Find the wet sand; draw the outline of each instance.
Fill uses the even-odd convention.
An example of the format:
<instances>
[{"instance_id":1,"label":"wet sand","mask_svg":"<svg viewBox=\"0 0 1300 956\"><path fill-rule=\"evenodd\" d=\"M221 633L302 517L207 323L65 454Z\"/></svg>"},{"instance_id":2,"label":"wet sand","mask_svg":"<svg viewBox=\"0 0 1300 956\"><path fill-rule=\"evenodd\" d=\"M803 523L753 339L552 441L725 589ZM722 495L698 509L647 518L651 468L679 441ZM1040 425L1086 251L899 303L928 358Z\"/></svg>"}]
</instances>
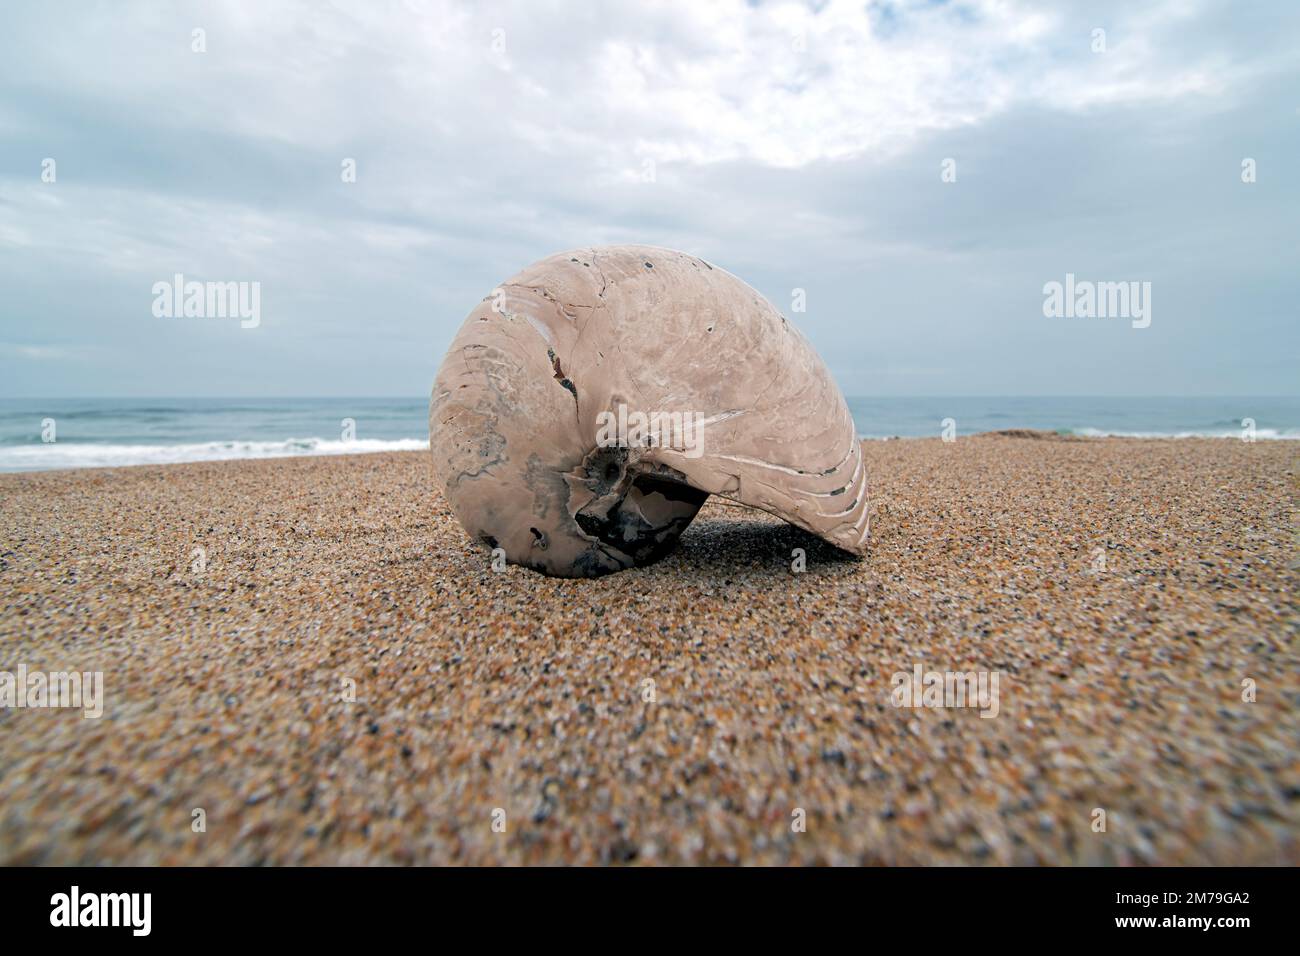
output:
<instances>
[{"instance_id":1,"label":"wet sand","mask_svg":"<svg viewBox=\"0 0 1300 956\"><path fill-rule=\"evenodd\" d=\"M589 581L549 579L516 567L496 574L435 492L427 454L404 453L0 475L0 671L103 671L103 717L90 720L74 709L0 708L0 863L284 864L443 863L1097 864L1300 863L1300 668L1297 659L1297 442L982 437L865 443L873 506L871 554L858 561L768 516L712 498L670 557L655 566ZM894 674L927 671L998 674L997 716L975 707L896 707ZM794 549L806 552L806 572L791 571Z\"/></svg>"}]
</instances>

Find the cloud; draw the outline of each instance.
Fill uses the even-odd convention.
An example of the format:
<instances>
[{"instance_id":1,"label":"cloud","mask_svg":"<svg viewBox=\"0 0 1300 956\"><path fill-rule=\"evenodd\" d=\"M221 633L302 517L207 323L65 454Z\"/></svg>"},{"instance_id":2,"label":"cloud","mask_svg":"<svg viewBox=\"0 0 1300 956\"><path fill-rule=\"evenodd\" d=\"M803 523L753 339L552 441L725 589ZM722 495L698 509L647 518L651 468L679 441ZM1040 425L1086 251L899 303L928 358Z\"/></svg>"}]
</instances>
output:
<instances>
[{"instance_id":1,"label":"cloud","mask_svg":"<svg viewBox=\"0 0 1300 956\"><path fill-rule=\"evenodd\" d=\"M56 345L31 344L0 342L0 356L12 357L26 361L42 362L57 361L81 361L88 357L84 349L72 348Z\"/></svg>"},{"instance_id":2,"label":"cloud","mask_svg":"<svg viewBox=\"0 0 1300 956\"><path fill-rule=\"evenodd\" d=\"M463 313L503 278L537 257L569 247L627 240L674 246L717 260L781 304L795 286L807 289L811 310L797 318L851 391L1014 389L1019 382L1086 392L1207 387L1185 370L1265 328L1295 351L1297 331L1272 332L1300 292L1281 252L1300 194L1282 173L1295 150L1296 8L1283 3L1251 16L1227 4L970 2L569 4L303 3L118 4L75 12L34 4L10 14L0 44L0 199L0 324L95 348L100 360L71 367L11 351L0 355L0 371L16 390L321 393L423 392ZM1156 298L1167 305L1145 344L1032 323L1043 281L1090 268L1118 278L1164 278ZM262 281L265 321L254 337L207 326L159 326L149 313L151 283L174 275ZM1213 388L1258 388L1245 356ZM1039 372L1064 349L1082 366L1074 376ZM1260 182L1244 188L1236 172L1243 155L1260 159ZM940 160L955 158L958 182L940 183ZM57 158L57 182L40 182L43 158ZM355 184L339 176L347 159L357 163Z\"/></svg>"}]
</instances>

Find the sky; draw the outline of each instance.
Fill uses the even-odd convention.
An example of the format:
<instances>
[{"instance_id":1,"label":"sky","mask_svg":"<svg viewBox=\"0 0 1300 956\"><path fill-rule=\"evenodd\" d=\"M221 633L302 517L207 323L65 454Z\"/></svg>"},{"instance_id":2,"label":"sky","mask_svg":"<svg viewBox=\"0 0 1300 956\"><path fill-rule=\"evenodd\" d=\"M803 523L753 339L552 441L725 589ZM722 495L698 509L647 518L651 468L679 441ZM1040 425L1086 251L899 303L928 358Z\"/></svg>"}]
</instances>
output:
<instances>
[{"instance_id":1,"label":"sky","mask_svg":"<svg viewBox=\"0 0 1300 956\"><path fill-rule=\"evenodd\" d=\"M724 267L757 288L806 333L848 395L1296 395L1300 387L1300 3L913 2L341 3L56 2L7 6L0 31L0 396L426 396L453 334L478 301L528 263L568 248L630 241L680 249ZM160 317L155 285L186 280L258 283L259 319ZM1044 315L1048 284L1132 281L1149 290L1149 318Z\"/></svg>"}]
</instances>

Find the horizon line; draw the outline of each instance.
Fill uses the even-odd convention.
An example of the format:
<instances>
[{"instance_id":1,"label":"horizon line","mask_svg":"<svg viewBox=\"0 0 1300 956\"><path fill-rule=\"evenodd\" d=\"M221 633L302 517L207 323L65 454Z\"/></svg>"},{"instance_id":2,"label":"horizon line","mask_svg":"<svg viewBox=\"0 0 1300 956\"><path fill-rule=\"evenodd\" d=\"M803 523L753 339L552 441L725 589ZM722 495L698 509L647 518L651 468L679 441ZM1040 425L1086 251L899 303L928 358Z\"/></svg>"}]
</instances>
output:
<instances>
[{"instance_id":1,"label":"horizon line","mask_svg":"<svg viewBox=\"0 0 1300 956\"><path fill-rule=\"evenodd\" d=\"M1300 393L1159 393L1137 394L1075 393L934 393L888 394L843 393L844 399L1033 399L1037 398L1086 399L1300 399ZM341 395L184 395L173 394L102 395L24 395L0 396L0 402L19 401L65 401L128 400L147 401L168 400L239 401L271 401L302 400L323 401L378 400L429 401L429 396L400 394L376 395L359 394Z\"/></svg>"}]
</instances>

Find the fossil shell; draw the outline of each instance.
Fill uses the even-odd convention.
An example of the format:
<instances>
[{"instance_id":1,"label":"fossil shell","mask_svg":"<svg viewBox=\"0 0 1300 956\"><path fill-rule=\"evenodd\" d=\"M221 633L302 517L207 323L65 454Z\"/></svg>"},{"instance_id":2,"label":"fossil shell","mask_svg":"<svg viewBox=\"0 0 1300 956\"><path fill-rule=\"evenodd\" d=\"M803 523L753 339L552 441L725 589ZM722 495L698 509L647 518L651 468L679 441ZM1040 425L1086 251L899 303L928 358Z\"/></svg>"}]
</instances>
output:
<instances>
[{"instance_id":1,"label":"fossil shell","mask_svg":"<svg viewBox=\"0 0 1300 956\"><path fill-rule=\"evenodd\" d=\"M593 576L649 563L668 553L709 494L717 494L781 517L850 552L865 551L868 521L865 466L850 412L828 370L803 335L763 297L736 277L692 255L661 248L631 245L587 248L551 256L528 267L496 289L470 313L447 353L433 388L429 431L435 470L458 519L471 535L490 549L502 548L508 561L556 576Z\"/></svg>"}]
</instances>

